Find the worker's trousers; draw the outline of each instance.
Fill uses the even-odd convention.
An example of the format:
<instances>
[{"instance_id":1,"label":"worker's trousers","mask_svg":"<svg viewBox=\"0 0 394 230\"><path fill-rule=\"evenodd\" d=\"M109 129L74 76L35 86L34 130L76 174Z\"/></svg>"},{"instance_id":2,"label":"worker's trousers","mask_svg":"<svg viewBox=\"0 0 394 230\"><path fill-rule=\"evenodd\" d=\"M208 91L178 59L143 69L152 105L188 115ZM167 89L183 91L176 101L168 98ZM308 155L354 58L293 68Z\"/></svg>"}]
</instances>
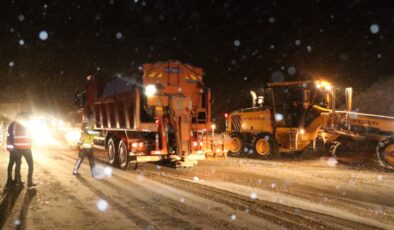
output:
<instances>
[{"instance_id":1,"label":"worker's trousers","mask_svg":"<svg viewBox=\"0 0 394 230\"><path fill-rule=\"evenodd\" d=\"M95 163L95 162L93 154L93 150L91 147L90 149L82 148L79 152L79 156L76 162L73 172L75 174L77 173L80 167L83 162L84 158L87 156L92 174L92 176L96 176L94 175Z\"/></svg>"},{"instance_id":2,"label":"worker's trousers","mask_svg":"<svg viewBox=\"0 0 394 230\"><path fill-rule=\"evenodd\" d=\"M34 170L32 152L30 149L23 149L19 150L14 150L10 152L10 161L8 167L8 180L11 181L12 179L12 168L14 163L16 163L15 170L15 180L20 182L21 178L20 172L21 164L21 160L22 156L24 157L28 165L28 182L32 182L33 170Z\"/></svg>"},{"instance_id":3,"label":"worker's trousers","mask_svg":"<svg viewBox=\"0 0 394 230\"><path fill-rule=\"evenodd\" d=\"M14 179L16 180L20 180L21 175L20 177L21 158L21 153L18 151L10 151L9 154L9 161L7 171L7 183L11 183L13 181L12 172L12 171L14 164L16 164L15 169L15 175Z\"/></svg>"}]
</instances>

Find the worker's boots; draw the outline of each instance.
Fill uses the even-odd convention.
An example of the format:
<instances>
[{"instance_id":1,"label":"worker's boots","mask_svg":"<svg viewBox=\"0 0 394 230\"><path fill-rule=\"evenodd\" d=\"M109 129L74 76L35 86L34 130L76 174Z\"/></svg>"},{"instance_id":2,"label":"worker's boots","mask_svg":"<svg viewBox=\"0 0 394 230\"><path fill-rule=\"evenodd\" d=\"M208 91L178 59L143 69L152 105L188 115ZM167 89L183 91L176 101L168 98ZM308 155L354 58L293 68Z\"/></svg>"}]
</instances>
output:
<instances>
[{"instance_id":1,"label":"worker's boots","mask_svg":"<svg viewBox=\"0 0 394 230\"><path fill-rule=\"evenodd\" d=\"M17 178L15 181L14 186L15 184L15 188L22 188L24 185L24 181L21 180L21 178Z\"/></svg>"},{"instance_id":2,"label":"worker's boots","mask_svg":"<svg viewBox=\"0 0 394 230\"><path fill-rule=\"evenodd\" d=\"M75 166L73 170L73 175L77 175L78 173L78 171L82 163L82 159L80 158L78 158L78 159Z\"/></svg>"},{"instance_id":3,"label":"worker's boots","mask_svg":"<svg viewBox=\"0 0 394 230\"><path fill-rule=\"evenodd\" d=\"M27 184L29 190L30 189L34 189L37 185L37 184L32 182L32 181L29 180Z\"/></svg>"},{"instance_id":4,"label":"worker's boots","mask_svg":"<svg viewBox=\"0 0 394 230\"><path fill-rule=\"evenodd\" d=\"M8 189L14 186L14 181L11 179L7 179L7 181L5 187L6 188Z\"/></svg>"}]
</instances>

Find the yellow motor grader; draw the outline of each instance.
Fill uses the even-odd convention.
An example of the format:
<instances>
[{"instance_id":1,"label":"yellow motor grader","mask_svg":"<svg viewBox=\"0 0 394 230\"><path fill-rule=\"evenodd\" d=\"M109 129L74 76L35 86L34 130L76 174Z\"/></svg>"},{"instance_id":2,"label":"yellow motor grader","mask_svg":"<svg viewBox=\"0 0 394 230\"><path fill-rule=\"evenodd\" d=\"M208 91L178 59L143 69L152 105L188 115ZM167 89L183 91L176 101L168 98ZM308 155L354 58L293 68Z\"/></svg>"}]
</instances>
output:
<instances>
[{"instance_id":1,"label":"yellow motor grader","mask_svg":"<svg viewBox=\"0 0 394 230\"><path fill-rule=\"evenodd\" d=\"M336 93L339 89L327 81L294 81L292 82L283 82L269 83L262 96L256 97L254 93L252 107L235 111L229 114L226 119L225 146L229 155L238 155L249 149L258 156L265 159L272 158L281 153L290 153L298 155L310 145L316 150L317 143L324 143L334 156L340 151L350 153L357 151L363 151L376 152L378 160L383 167L394 170L394 117L390 117L354 112L352 110L352 88L345 88L346 110L336 110Z\"/></svg>"}]
</instances>

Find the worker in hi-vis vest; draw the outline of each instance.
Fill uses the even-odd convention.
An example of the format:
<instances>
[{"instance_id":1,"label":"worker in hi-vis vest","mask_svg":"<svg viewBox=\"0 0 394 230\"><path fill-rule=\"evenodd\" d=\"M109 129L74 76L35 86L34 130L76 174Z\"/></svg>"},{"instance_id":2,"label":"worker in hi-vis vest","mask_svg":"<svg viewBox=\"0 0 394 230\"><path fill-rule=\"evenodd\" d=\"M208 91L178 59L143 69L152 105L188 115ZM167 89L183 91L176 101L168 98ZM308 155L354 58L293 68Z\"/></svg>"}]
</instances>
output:
<instances>
[{"instance_id":1,"label":"worker in hi-vis vest","mask_svg":"<svg viewBox=\"0 0 394 230\"><path fill-rule=\"evenodd\" d=\"M96 176L95 167L95 161L93 153L93 144L94 136L98 134L98 133L93 130L93 125L92 125L87 122L83 124L83 126L82 131L79 143L79 155L74 168L73 171L73 175L77 175L80 167L85 157L87 157L88 158L90 167L92 174L93 177Z\"/></svg>"},{"instance_id":2,"label":"worker in hi-vis vest","mask_svg":"<svg viewBox=\"0 0 394 230\"><path fill-rule=\"evenodd\" d=\"M10 124L8 128L7 145L7 149L10 153L10 158L8 166L8 175L7 180L6 187L9 187L13 185L17 185L19 187L23 185L23 181L21 179L20 171L21 163L21 159L23 155L28 165L28 187L31 188L35 187L36 185L33 181L33 160L31 148L32 144L32 138L29 130L27 126L29 114L25 112L22 112L17 114L16 120ZM15 169L15 177L13 181L12 177L12 169L14 164L16 164Z\"/></svg>"}]
</instances>

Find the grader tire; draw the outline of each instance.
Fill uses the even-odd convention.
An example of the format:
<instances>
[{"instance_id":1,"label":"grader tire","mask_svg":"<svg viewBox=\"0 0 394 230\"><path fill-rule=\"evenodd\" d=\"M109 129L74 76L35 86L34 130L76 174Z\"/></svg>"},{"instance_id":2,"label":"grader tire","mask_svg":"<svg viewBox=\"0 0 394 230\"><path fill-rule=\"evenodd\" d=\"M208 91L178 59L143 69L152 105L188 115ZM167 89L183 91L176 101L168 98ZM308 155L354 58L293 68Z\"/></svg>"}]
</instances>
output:
<instances>
[{"instance_id":1,"label":"grader tire","mask_svg":"<svg viewBox=\"0 0 394 230\"><path fill-rule=\"evenodd\" d=\"M253 145L253 149L255 154L260 158L265 159L270 159L276 157L277 153L276 144L275 145L275 140L271 134L266 133L262 133L262 134L257 135Z\"/></svg>"},{"instance_id":2,"label":"grader tire","mask_svg":"<svg viewBox=\"0 0 394 230\"><path fill-rule=\"evenodd\" d=\"M376 150L378 160L381 166L389 170L394 171L394 137L390 137L385 140L380 142L377 146L377 152Z\"/></svg>"},{"instance_id":3,"label":"grader tire","mask_svg":"<svg viewBox=\"0 0 394 230\"><path fill-rule=\"evenodd\" d=\"M231 146L228 152L228 155L231 156L237 156L241 154L244 150L245 144L244 140L241 135L236 133L232 133L231 135L230 133L231 142Z\"/></svg>"}]
</instances>

